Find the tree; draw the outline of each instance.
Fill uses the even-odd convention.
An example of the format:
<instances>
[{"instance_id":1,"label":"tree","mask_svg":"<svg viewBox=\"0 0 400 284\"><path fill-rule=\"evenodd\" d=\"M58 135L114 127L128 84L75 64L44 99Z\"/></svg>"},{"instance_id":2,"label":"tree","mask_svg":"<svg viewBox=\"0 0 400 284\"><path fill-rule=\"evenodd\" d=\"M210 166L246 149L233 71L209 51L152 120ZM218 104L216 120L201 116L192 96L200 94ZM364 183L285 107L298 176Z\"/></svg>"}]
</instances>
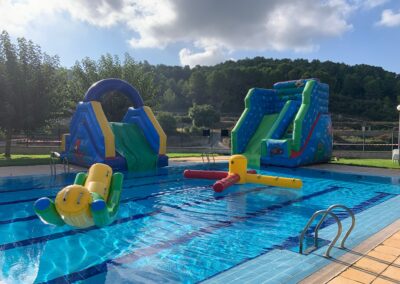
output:
<instances>
[{"instance_id":1,"label":"tree","mask_svg":"<svg viewBox=\"0 0 400 284\"><path fill-rule=\"evenodd\" d=\"M199 104L206 103L208 98L206 91L207 85L206 79L203 73L199 71L194 71L190 77L189 82L189 94L192 99L192 102L195 103Z\"/></svg>"},{"instance_id":2,"label":"tree","mask_svg":"<svg viewBox=\"0 0 400 284\"><path fill-rule=\"evenodd\" d=\"M228 97L228 88L227 77L225 73L221 71L217 70L209 73L207 77L207 83L209 91L210 94L213 102L213 104L217 109L221 109L222 103L223 103L223 99Z\"/></svg>"},{"instance_id":3,"label":"tree","mask_svg":"<svg viewBox=\"0 0 400 284\"><path fill-rule=\"evenodd\" d=\"M55 111L51 104L55 95L54 90L57 83L57 74L59 66L59 61L57 57L51 57L41 51L40 47L23 38L17 39L17 45L12 43L7 32L3 31L0 36L0 71L1 75L0 82L3 86L0 91L0 98L2 102L0 105L0 126L4 131L6 135L5 156L10 158L11 148L11 141L13 133L22 131L28 133L44 125L47 120L51 118Z\"/></svg>"},{"instance_id":4,"label":"tree","mask_svg":"<svg viewBox=\"0 0 400 284\"><path fill-rule=\"evenodd\" d=\"M170 135L176 133L177 123L177 121L173 114L166 112L159 112L157 115L157 119L160 124L167 135Z\"/></svg>"},{"instance_id":5,"label":"tree","mask_svg":"<svg viewBox=\"0 0 400 284\"><path fill-rule=\"evenodd\" d=\"M194 104L189 110L188 114L192 121L193 126L200 127L211 127L216 123L220 121L220 114L210 105L200 105Z\"/></svg>"},{"instance_id":6,"label":"tree","mask_svg":"<svg viewBox=\"0 0 400 284\"><path fill-rule=\"evenodd\" d=\"M168 88L164 93L161 104L161 109L167 111L174 111L177 105L177 97L174 91L170 88Z\"/></svg>"}]
</instances>

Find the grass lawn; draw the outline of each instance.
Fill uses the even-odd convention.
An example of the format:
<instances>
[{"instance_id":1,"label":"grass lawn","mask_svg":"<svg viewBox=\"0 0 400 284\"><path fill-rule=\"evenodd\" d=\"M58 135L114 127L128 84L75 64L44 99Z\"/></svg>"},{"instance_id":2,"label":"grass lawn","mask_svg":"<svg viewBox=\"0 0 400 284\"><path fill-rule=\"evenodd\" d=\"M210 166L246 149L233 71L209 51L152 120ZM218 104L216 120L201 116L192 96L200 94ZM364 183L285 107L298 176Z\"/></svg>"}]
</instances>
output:
<instances>
[{"instance_id":1,"label":"grass lawn","mask_svg":"<svg viewBox=\"0 0 400 284\"><path fill-rule=\"evenodd\" d=\"M50 156L49 154L39 155L11 155L11 159L9 159L5 158L4 154L0 154L0 167L9 166L16 166L37 165L48 165L50 162Z\"/></svg>"},{"instance_id":2,"label":"grass lawn","mask_svg":"<svg viewBox=\"0 0 400 284\"><path fill-rule=\"evenodd\" d=\"M178 158L195 157L201 157L202 154L200 153L167 153L167 156L170 158Z\"/></svg>"},{"instance_id":3,"label":"grass lawn","mask_svg":"<svg viewBox=\"0 0 400 284\"><path fill-rule=\"evenodd\" d=\"M331 163L336 164L350 165L359 166L373 167L384 168L396 169L400 169L400 167L397 161L393 163L391 159L351 159L341 158L337 161L331 161Z\"/></svg>"}]
</instances>

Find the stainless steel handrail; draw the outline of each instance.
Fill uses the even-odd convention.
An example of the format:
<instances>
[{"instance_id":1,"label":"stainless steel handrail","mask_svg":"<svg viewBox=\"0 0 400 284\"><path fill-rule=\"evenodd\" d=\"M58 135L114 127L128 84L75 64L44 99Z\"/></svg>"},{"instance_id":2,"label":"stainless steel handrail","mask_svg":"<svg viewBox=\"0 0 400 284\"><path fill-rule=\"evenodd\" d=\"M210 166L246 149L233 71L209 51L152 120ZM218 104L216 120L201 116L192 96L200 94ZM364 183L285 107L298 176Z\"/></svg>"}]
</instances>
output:
<instances>
[{"instance_id":1,"label":"stainless steel handrail","mask_svg":"<svg viewBox=\"0 0 400 284\"><path fill-rule=\"evenodd\" d=\"M70 173L70 165L67 157L64 157L62 160L64 169L64 173Z\"/></svg>"},{"instance_id":2,"label":"stainless steel handrail","mask_svg":"<svg viewBox=\"0 0 400 284\"><path fill-rule=\"evenodd\" d=\"M330 252L332 248L336 243L340 236L342 232L342 227L341 222L337 216L333 213L328 211L329 210L321 210L317 211L313 214L304 228L300 236L299 241L299 253L302 254L303 252L303 243L305 235L311 225L317 216L321 214L328 215L329 215L334 218L338 226L338 231L335 237L331 242L328 248L325 253L325 257L330 257Z\"/></svg>"},{"instance_id":3,"label":"stainless steel handrail","mask_svg":"<svg viewBox=\"0 0 400 284\"><path fill-rule=\"evenodd\" d=\"M354 229L356 222L355 216L351 209L350 209L344 205L340 204L335 204L326 209L327 213L324 214L315 228L314 235L315 235L314 240L314 245L316 245L317 244L318 234L319 229L326 217L327 217L328 213L337 208L339 208L343 209L348 212L349 216L353 219L351 225L343 238L341 242L340 247L343 248L345 247L345 242L352 231Z\"/></svg>"},{"instance_id":4,"label":"stainless steel handrail","mask_svg":"<svg viewBox=\"0 0 400 284\"><path fill-rule=\"evenodd\" d=\"M57 173L57 162L55 162L59 159L61 159L63 165L64 173L70 173L70 165L68 159L65 157L61 158L61 157L60 153L56 152L50 152L50 164L51 176L55 176Z\"/></svg>"},{"instance_id":5,"label":"stainless steel handrail","mask_svg":"<svg viewBox=\"0 0 400 284\"><path fill-rule=\"evenodd\" d=\"M208 153L204 152L201 154L202 162L205 163L207 162L208 167L211 163L215 164L215 157L214 153ZM206 158L206 162L205 160Z\"/></svg>"},{"instance_id":6,"label":"stainless steel handrail","mask_svg":"<svg viewBox=\"0 0 400 284\"><path fill-rule=\"evenodd\" d=\"M59 153L56 152L50 152L50 166L51 176L55 176L56 174L56 164L55 159L57 158L57 154Z\"/></svg>"}]
</instances>

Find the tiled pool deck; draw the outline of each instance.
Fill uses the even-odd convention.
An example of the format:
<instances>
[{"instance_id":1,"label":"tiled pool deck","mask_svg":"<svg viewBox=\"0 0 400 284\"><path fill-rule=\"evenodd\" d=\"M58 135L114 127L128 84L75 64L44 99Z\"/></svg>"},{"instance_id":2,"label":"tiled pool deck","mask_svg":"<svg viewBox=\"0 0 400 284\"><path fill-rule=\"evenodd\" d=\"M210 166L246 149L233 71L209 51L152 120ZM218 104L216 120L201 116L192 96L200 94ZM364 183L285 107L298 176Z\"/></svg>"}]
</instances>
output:
<instances>
[{"instance_id":1,"label":"tiled pool deck","mask_svg":"<svg viewBox=\"0 0 400 284\"><path fill-rule=\"evenodd\" d=\"M377 246L352 265L328 282L328 284L349 283L400 283L400 231L398 231L388 238L382 243Z\"/></svg>"}]
</instances>

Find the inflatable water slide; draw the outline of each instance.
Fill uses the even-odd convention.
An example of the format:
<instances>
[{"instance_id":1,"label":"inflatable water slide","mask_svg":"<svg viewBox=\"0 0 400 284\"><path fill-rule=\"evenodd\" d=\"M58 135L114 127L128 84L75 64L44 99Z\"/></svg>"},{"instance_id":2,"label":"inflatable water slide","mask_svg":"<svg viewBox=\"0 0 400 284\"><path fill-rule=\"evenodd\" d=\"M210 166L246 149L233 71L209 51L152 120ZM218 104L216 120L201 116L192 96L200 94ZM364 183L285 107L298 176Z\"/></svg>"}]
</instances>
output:
<instances>
[{"instance_id":1,"label":"inflatable water slide","mask_svg":"<svg viewBox=\"0 0 400 284\"><path fill-rule=\"evenodd\" d=\"M104 163L116 170L143 171L151 170L168 165L168 158L166 154L166 135L154 115L150 107L145 106L141 97L135 88L125 81L118 79L105 79L93 84L86 93L82 102L79 102L70 123L70 133L63 136L62 145L63 151L60 157L67 158L70 163L88 167L95 163ZM129 108L121 122L108 122L101 105L102 97L111 92L117 92L126 96L133 106Z\"/></svg>"},{"instance_id":2,"label":"inflatable water slide","mask_svg":"<svg viewBox=\"0 0 400 284\"><path fill-rule=\"evenodd\" d=\"M304 79L300 80L274 83L273 89L266 89L256 88L250 89L245 99L245 109L232 132L232 154L241 154L247 157L250 166L255 167L262 165L271 165L292 167L329 161L332 154L332 131L331 118L328 112L329 86L316 79Z\"/></svg>"}]
</instances>

